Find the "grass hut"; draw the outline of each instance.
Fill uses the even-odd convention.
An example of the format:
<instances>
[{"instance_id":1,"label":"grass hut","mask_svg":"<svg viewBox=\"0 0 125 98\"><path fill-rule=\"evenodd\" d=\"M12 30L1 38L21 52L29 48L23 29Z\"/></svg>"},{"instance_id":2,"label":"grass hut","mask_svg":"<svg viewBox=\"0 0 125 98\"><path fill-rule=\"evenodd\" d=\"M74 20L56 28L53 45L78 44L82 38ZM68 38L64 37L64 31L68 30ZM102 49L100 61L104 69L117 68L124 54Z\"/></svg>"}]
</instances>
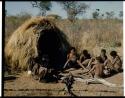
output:
<instances>
[{"instance_id":1,"label":"grass hut","mask_svg":"<svg viewBox=\"0 0 125 98\"><path fill-rule=\"evenodd\" d=\"M44 17L36 17L30 19L23 24L12 34L5 47L5 61L7 65L8 67L9 65L12 69L16 69L26 70L29 64L30 64L29 61L31 58L40 56L44 54L48 54L52 63L52 66L55 68L61 68L64 63L66 58L66 52L68 47L69 49L69 45L66 39L67 39L63 32L60 31L55 25L52 19Z\"/></svg>"}]
</instances>

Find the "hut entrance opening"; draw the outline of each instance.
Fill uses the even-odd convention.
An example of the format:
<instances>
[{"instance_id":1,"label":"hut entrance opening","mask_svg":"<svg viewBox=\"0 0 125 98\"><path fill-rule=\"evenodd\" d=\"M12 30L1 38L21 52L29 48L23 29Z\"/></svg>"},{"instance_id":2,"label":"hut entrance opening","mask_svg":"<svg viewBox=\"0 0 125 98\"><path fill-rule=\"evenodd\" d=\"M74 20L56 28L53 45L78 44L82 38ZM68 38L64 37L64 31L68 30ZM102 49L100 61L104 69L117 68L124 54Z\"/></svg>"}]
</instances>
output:
<instances>
[{"instance_id":1,"label":"hut entrance opening","mask_svg":"<svg viewBox=\"0 0 125 98\"><path fill-rule=\"evenodd\" d=\"M61 45L61 40L60 40L58 35L56 34L59 32L55 32L54 30L44 30L43 32L42 30L42 35L40 37L38 41L38 48L37 46L38 50L39 57L43 57L41 56L45 54L48 55L50 59L50 64L53 66L51 67L57 68L57 66L61 66L58 64L62 63L60 61L61 57L62 59L61 55L62 53L60 49Z\"/></svg>"}]
</instances>

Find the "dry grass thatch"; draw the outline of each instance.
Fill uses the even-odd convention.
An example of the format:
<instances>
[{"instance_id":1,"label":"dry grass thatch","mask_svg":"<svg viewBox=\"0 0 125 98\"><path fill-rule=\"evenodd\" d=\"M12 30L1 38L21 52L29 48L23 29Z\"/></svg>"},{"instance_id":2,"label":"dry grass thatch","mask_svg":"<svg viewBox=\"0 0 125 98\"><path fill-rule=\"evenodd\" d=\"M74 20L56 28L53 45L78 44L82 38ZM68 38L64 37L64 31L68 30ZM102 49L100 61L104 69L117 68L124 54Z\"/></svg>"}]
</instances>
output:
<instances>
[{"instance_id":1,"label":"dry grass thatch","mask_svg":"<svg viewBox=\"0 0 125 98\"><path fill-rule=\"evenodd\" d=\"M28 65L29 65L28 61L33 57L36 57L42 54L47 53L49 54L50 58L52 58L52 60L53 64L58 65L63 62L65 58L63 58L67 49L69 45L66 39L66 37L54 24L52 19L51 18L39 17L34 17L36 18L32 18L27 21L14 32L8 41L7 45L5 47L5 57L7 65L11 66L11 68L16 69L18 68L26 70ZM60 57L61 61L59 59Z\"/></svg>"}]
</instances>

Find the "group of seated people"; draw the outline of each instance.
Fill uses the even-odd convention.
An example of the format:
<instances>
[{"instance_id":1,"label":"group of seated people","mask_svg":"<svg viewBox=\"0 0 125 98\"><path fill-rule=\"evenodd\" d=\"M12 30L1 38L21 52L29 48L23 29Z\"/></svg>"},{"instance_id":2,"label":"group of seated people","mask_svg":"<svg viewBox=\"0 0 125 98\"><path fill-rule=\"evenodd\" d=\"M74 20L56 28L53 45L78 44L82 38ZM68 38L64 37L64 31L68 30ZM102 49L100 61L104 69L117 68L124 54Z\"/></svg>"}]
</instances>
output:
<instances>
[{"instance_id":1,"label":"group of seated people","mask_svg":"<svg viewBox=\"0 0 125 98\"><path fill-rule=\"evenodd\" d=\"M101 51L100 55L96 57L92 57L88 52L87 50L83 50L83 51L80 56L79 58L78 58L76 50L73 46L70 50L70 51L67 56L67 61L64 66L64 69L74 67L83 67L81 68L89 70L86 72L90 74L91 74L93 78L101 78L105 76L109 76L115 73L121 72L122 70L122 62L119 56L116 51L111 51L110 53L111 59L108 58L106 54L106 50L105 49L101 49Z\"/></svg>"},{"instance_id":2,"label":"group of seated people","mask_svg":"<svg viewBox=\"0 0 125 98\"><path fill-rule=\"evenodd\" d=\"M80 68L80 66L83 70L86 69L88 74L92 74L90 75L94 78L103 78L105 76L109 76L115 73L121 72L122 70L122 62L119 56L116 51L111 51L110 53L111 59L108 58L106 54L106 50L104 49L102 49L100 55L96 57L92 57L88 52L87 50L83 50L81 54L80 55L79 57L76 51L75 47L71 47L71 48L68 53L67 56L67 60L64 66L63 65L63 70L65 70L71 68ZM30 71L27 72L32 74L32 75L35 79L39 79L39 81L40 81L46 77L44 76L48 77L51 76L55 76L56 79L58 75L57 74L57 70L55 70L49 66L50 59L49 59L48 55L43 55L41 60L38 58L34 58L30 60L30 66L28 68Z\"/></svg>"}]
</instances>

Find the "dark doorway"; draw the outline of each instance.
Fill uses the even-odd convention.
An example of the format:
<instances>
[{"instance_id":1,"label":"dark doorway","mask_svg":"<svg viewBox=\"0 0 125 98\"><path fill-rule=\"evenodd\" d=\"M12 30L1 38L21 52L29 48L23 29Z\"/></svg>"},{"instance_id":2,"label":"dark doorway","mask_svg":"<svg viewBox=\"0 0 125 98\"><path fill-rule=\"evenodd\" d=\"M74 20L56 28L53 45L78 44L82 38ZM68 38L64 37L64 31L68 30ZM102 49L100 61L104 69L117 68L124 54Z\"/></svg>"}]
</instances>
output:
<instances>
[{"instance_id":1,"label":"dark doorway","mask_svg":"<svg viewBox=\"0 0 125 98\"><path fill-rule=\"evenodd\" d=\"M62 50L60 50L61 46L61 40L59 38L59 34L58 36L57 32L55 32L52 30L46 30L42 31L42 34L40 38L39 37L38 46L39 55L41 58L42 55L47 54L49 56L51 65L53 66L51 67L58 68L61 66L62 61L64 57L62 55Z\"/></svg>"}]
</instances>

